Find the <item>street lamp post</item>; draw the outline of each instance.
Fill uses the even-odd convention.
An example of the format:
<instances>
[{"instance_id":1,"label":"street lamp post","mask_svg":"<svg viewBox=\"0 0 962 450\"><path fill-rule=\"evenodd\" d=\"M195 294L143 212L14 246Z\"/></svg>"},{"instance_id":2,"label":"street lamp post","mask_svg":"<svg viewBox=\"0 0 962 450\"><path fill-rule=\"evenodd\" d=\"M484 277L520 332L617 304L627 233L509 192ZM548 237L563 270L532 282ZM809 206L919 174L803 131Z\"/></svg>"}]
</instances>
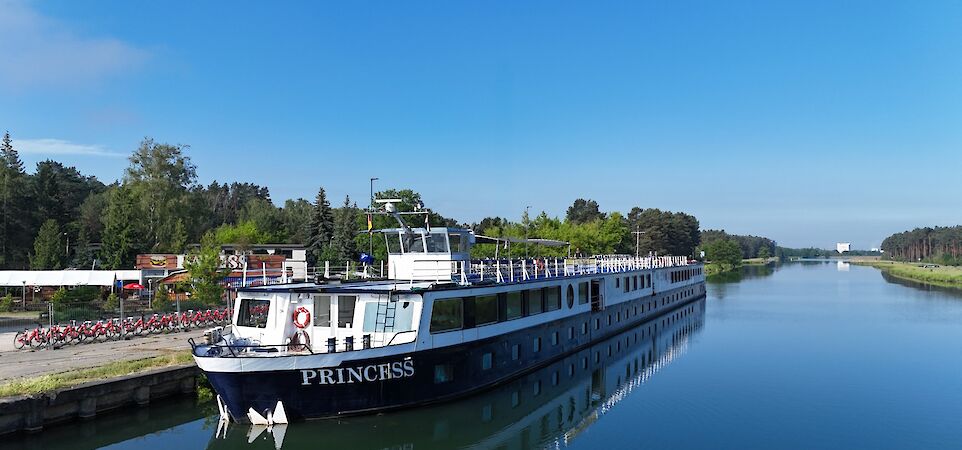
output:
<instances>
[{"instance_id":1,"label":"street lamp post","mask_svg":"<svg viewBox=\"0 0 962 450\"><path fill-rule=\"evenodd\" d=\"M379 180L379 177L370 177L370 197L369 216L373 220L372 214L374 209L374 191L373 187L374 181ZM373 255L373 234L369 229L369 255Z\"/></svg>"},{"instance_id":2,"label":"street lamp post","mask_svg":"<svg viewBox=\"0 0 962 450\"><path fill-rule=\"evenodd\" d=\"M640 243L640 236L641 234L645 234L646 232L637 230L639 229L636 226L636 231L631 232L636 235L636 258L640 257L639 253Z\"/></svg>"},{"instance_id":3,"label":"street lamp post","mask_svg":"<svg viewBox=\"0 0 962 450\"><path fill-rule=\"evenodd\" d=\"M526 205L525 208L525 246L525 259L527 259L529 255L528 254L528 236L530 219L529 214L530 205Z\"/></svg>"}]
</instances>

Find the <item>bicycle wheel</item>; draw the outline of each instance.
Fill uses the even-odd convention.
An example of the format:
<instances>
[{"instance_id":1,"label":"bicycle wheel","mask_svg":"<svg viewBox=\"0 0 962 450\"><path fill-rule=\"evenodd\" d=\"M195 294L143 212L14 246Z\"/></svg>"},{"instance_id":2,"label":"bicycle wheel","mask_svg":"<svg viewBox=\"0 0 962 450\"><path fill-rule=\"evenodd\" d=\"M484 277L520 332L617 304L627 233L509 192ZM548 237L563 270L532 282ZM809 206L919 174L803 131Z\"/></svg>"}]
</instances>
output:
<instances>
[{"instance_id":1,"label":"bicycle wheel","mask_svg":"<svg viewBox=\"0 0 962 450\"><path fill-rule=\"evenodd\" d=\"M14 340L14 345L17 350L20 350L27 346L28 344L26 340L28 337L28 333L25 331L16 333Z\"/></svg>"},{"instance_id":2,"label":"bicycle wheel","mask_svg":"<svg viewBox=\"0 0 962 450\"><path fill-rule=\"evenodd\" d=\"M34 349L42 348L45 345L44 338L41 332L33 336L32 332L28 342L30 347Z\"/></svg>"}]
</instances>

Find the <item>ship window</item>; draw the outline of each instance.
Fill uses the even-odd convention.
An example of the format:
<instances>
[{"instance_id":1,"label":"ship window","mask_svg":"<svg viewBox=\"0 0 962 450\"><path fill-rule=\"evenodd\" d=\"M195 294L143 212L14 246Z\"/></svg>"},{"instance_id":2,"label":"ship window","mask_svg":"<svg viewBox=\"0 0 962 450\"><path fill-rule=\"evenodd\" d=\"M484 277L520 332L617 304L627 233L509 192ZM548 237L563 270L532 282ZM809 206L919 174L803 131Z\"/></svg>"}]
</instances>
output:
<instances>
[{"instance_id":1,"label":"ship window","mask_svg":"<svg viewBox=\"0 0 962 450\"><path fill-rule=\"evenodd\" d=\"M403 234L401 237L401 241L403 245L403 249L404 253L423 253L424 251L423 235L419 234Z\"/></svg>"},{"instance_id":2,"label":"ship window","mask_svg":"<svg viewBox=\"0 0 962 450\"><path fill-rule=\"evenodd\" d=\"M492 365L493 357L492 353L488 352L482 355L482 370L487 370L491 369Z\"/></svg>"},{"instance_id":3,"label":"ship window","mask_svg":"<svg viewBox=\"0 0 962 450\"><path fill-rule=\"evenodd\" d=\"M543 295L541 289L531 289L527 291L527 315L533 315L538 314L543 312Z\"/></svg>"},{"instance_id":4,"label":"ship window","mask_svg":"<svg viewBox=\"0 0 962 450\"><path fill-rule=\"evenodd\" d=\"M497 295L489 295L487 296L479 296L475 298L475 325L479 326L487 324L498 322L498 302Z\"/></svg>"},{"instance_id":5,"label":"ship window","mask_svg":"<svg viewBox=\"0 0 962 450\"><path fill-rule=\"evenodd\" d=\"M537 337L533 339L533 351L535 352L539 352L541 348L541 341L540 337Z\"/></svg>"},{"instance_id":6,"label":"ship window","mask_svg":"<svg viewBox=\"0 0 962 450\"><path fill-rule=\"evenodd\" d=\"M620 278L616 278L615 281L615 287L618 288L620 287Z\"/></svg>"},{"instance_id":7,"label":"ship window","mask_svg":"<svg viewBox=\"0 0 962 450\"><path fill-rule=\"evenodd\" d=\"M559 341L559 334L556 330L552 335L552 345L558 345Z\"/></svg>"},{"instance_id":8,"label":"ship window","mask_svg":"<svg viewBox=\"0 0 962 450\"><path fill-rule=\"evenodd\" d=\"M639 287L639 282L637 274L636 276L633 276L633 290L637 290Z\"/></svg>"},{"instance_id":9,"label":"ship window","mask_svg":"<svg viewBox=\"0 0 962 450\"><path fill-rule=\"evenodd\" d=\"M313 313L314 316L313 325L317 327L331 327L331 295L317 295L313 297L314 304Z\"/></svg>"},{"instance_id":10,"label":"ship window","mask_svg":"<svg viewBox=\"0 0 962 450\"><path fill-rule=\"evenodd\" d=\"M355 305L357 299L357 295L342 295L337 298L338 303L337 326L340 328L350 328L354 320Z\"/></svg>"},{"instance_id":11,"label":"ship window","mask_svg":"<svg viewBox=\"0 0 962 450\"><path fill-rule=\"evenodd\" d=\"M582 327L582 334L587 334L588 332L588 322L583 322Z\"/></svg>"},{"instance_id":12,"label":"ship window","mask_svg":"<svg viewBox=\"0 0 962 450\"><path fill-rule=\"evenodd\" d=\"M588 282L580 282L578 288L578 304L588 304L588 294L589 287Z\"/></svg>"},{"instance_id":13,"label":"ship window","mask_svg":"<svg viewBox=\"0 0 962 450\"><path fill-rule=\"evenodd\" d=\"M450 246L450 251L453 253L462 252L466 252L466 249L462 248L462 235L458 233L453 233L448 235Z\"/></svg>"},{"instance_id":14,"label":"ship window","mask_svg":"<svg viewBox=\"0 0 962 450\"><path fill-rule=\"evenodd\" d=\"M516 291L514 292L508 292L506 296L506 319L509 320L516 319L522 316L522 291Z\"/></svg>"},{"instance_id":15,"label":"ship window","mask_svg":"<svg viewBox=\"0 0 962 450\"><path fill-rule=\"evenodd\" d=\"M544 289L545 303L547 311L552 311L561 309L561 289L559 285L554 287L549 287Z\"/></svg>"},{"instance_id":16,"label":"ship window","mask_svg":"<svg viewBox=\"0 0 962 450\"><path fill-rule=\"evenodd\" d=\"M627 293L630 289L630 286L629 277L624 277L624 287L623 292Z\"/></svg>"},{"instance_id":17,"label":"ship window","mask_svg":"<svg viewBox=\"0 0 962 450\"><path fill-rule=\"evenodd\" d=\"M520 345L515 343L512 347L512 360L518 360L520 356Z\"/></svg>"},{"instance_id":18,"label":"ship window","mask_svg":"<svg viewBox=\"0 0 962 450\"><path fill-rule=\"evenodd\" d=\"M461 329L463 324L463 304L461 298L453 298L449 299L439 299L434 302L431 320L430 331L433 333Z\"/></svg>"},{"instance_id":19,"label":"ship window","mask_svg":"<svg viewBox=\"0 0 962 450\"><path fill-rule=\"evenodd\" d=\"M431 233L426 236L427 248L428 253L447 253L447 241L445 233Z\"/></svg>"},{"instance_id":20,"label":"ship window","mask_svg":"<svg viewBox=\"0 0 962 450\"><path fill-rule=\"evenodd\" d=\"M573 325L572 327L569 327L568 339L570 340L574 339L574 335L575 333Z\"/></svg>"},{"instance_id":21,"label":"ship window","mask_svg":"<svg viewBox=\"0 0 962 450\"><path fill-rule=\"evenodd\" d=\"M434 367L434 383L436 384L445 383L453 380L453 366L450 364L441 364Z\"/></svg>"},{"instance_id":22,"label":"ship window","mask_svg":"<svg viewBox=\"0 0 962 450\"><path fill-rule=\"evenodd\" d=\"M270 305L270 300L241 299L239 309L239 316L237 322L238 326L262 328L266 328Z\"/></svg>"},{"instance_id":23,"label":"ship window","mask_svg":"<svg viewBox=\"0 0 962 450\"><path fill-rule=\"evenodd\" d=\"M388 253L393 254L401 254L401 243L399 234L393 233L385 233L385 236Z\"/></svg>"},{"instance_id":24,"label":"ship window","mask_svg":"<svg viewBox=\"0 0 962 450\"><path fill-rule=\"evenodd\" d=\"M540 380L536 381L533 385L533 395L536 396L540 395L541 391L541 384Z\"/></svg>"},{"instance_id":25,"label":"ship window","mask_svg":"<svg viewBox=\"0 0 962 450\"><path fill-rule=\"evenodd\" d=\"M574 303L575 292L574 291L574 285L569 284L567 290L567 305L570 310L573 307Z\"/></svg>"}]
</instances>

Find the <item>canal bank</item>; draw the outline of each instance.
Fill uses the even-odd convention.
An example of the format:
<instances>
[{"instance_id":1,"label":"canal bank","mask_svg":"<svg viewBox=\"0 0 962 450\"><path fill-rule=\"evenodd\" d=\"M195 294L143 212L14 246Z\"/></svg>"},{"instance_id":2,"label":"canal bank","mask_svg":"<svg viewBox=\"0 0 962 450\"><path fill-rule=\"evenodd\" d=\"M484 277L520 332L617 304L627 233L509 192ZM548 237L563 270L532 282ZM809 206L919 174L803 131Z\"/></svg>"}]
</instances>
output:
<instances>
[{"instance_id":1,"label":"canal bank","mask_svg":"<svg viewBox=\"0 0 962 450\"><path fill-rule=\"evenodd\" d=\"M32 394L0 398L0 435L18 432L38 432L48 426L80 419L88 419L104 412L127 406L145 406L156 400L181 394L189 394L196 391L196 382L199 371L194 363L148 370L141 372Z\"/></svg>"},{"instance_id":2,"label":"canal bank","mask_svg":"<svg viewBox=\"0 0 962 450\"><path fill-rule=\"evenodd\" d=\"M853 264L873 267L897 278L945 287L962 289L962 267L945 266L923 263L911 263L891 261L860 261L856 260L850 262Z\"/></svg>"},{"instance_id":3,"label":"canal bank","mask_svg":"<svg viewBox=\"0 0 962 450\"><path fill-rule=\"evenodd\" d=\"M141 405L172 396L196 391L197 370L188 351L187 338L200 338L203 331L195 330L190 332L146 336L127 340L78 345L70 345L57 349L29 350L16 350L11 347L0 347L0 434L22 431L36 431L53 424L59 424L73 420L88 418L106 411L130 405ZM13 342L13 337L0 334L4 342Z\"/></svg>"}]
</instances>

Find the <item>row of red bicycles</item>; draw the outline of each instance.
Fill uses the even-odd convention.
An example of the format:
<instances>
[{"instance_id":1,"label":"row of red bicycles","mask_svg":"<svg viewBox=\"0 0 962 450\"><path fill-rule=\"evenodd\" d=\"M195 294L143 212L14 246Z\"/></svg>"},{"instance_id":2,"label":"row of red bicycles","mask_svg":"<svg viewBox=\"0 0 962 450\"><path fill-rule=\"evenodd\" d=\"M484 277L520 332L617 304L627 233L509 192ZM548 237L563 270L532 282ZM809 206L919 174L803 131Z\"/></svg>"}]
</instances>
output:
<instances>
[{"instance_id":1,"label":"row of red bicycles","mask_svg":"<svg viewBox=\"0 0 962 450\"><path fill-rule=\"evenodd\" d=\"M15 348L20 349L28 348L35 349L49 347L58 348L66 345L83 344L116 340L126 337L130 337L190 330L194 328L217 325L229 322L233 311L229 308L198 311L191 310L180 313L154 314L149 316L129 317L123 320L116 318L78 323L74 321L67 325L56 325L49 327L39 327L18 332L14 339Z\"/></svg>"}]
</instances>

